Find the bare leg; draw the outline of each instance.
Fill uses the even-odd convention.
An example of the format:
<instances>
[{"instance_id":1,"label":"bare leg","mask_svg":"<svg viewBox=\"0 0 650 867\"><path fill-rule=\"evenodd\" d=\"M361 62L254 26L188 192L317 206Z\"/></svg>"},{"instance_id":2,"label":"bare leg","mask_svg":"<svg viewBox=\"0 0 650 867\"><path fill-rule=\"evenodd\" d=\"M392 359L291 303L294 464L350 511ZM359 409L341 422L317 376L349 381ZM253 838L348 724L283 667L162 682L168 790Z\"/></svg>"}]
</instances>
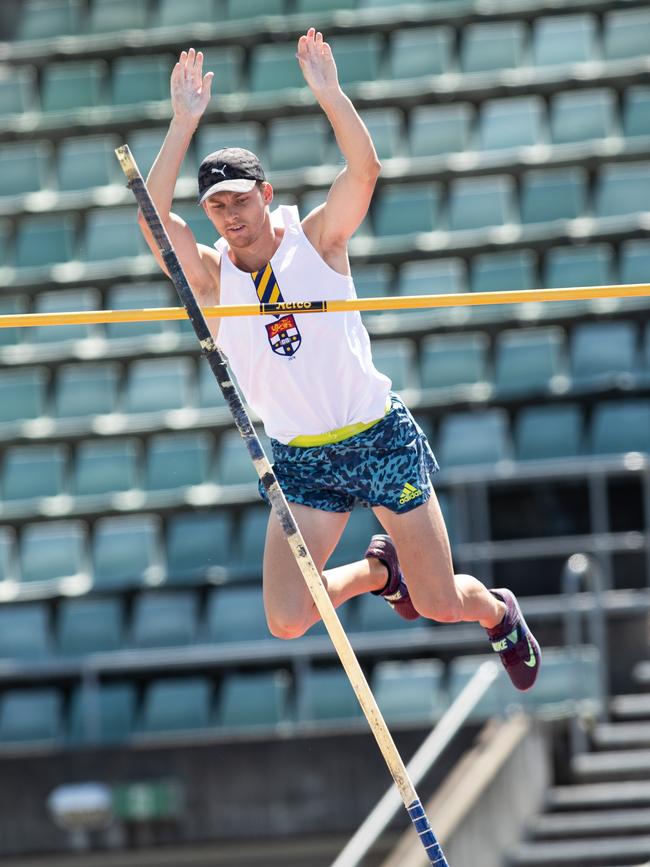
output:
<instances>
[{"instance_id":1,"label":"bare leg","mask_svg":"<svg viewBox=\"0 0 650 867\"><path fill-rule=\"evenodd\" d=\"M500 623L506 611L505 604L491 594L485 586L473 576L454 573L448 536L436 495L433 491L430 499L424 504L408 512L398 515L383 507L375 507L375 513L395 544L413 604L421 615L430 619L443 622L478 621L484 628L492 628Z\"/></svg>"},{"instance_id":2,"label":"bare leg","mask_svg":"<svg viewBox=\"0 0 650 867\"><path fill-rule=\"evenodd\" d=\"M267 620L271 634L284 639L300 637L320 616L275 514L271 512L267 532L264 556L263 581L264 601ZM322 576L333 604L337 606L356 595L384 587L388 573L381 562L373 558L363 560L323 572L324 566L338 543L351 513L328 512L293 503L291 509L316 566Z\"/></svg>"}]
</instances>

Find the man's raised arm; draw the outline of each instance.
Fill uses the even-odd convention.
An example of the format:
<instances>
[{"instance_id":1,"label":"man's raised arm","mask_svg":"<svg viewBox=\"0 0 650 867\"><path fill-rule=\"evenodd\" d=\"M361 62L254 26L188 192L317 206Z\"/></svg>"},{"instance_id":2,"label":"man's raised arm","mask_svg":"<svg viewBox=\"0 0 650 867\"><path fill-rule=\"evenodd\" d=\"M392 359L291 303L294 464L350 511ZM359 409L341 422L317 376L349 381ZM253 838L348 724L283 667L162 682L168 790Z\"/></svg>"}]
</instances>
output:
<instances>
[{"instance_id":1,"label":"man's raised arm","mask_svg":"<svg viewBox=\"0 0 650 867\"><path fill-rule=\"evenodd\" d=\"M171 96L173 116L166 138L147 178L147 187L193 290L201 295L201 303L216 303L216 299L207 295L215 286L215 277L218 273L218 259L216 251L197 243L191 230L181 218L171 212L174 190L182 163L194 133L210 99L210 91L213 73L202 74L203 55L192 48L182 53L171 74ZM161 269L166 272L159 250L148 229L144 219L140 213L138 221L145 238Z\"/></svg>"}]
</instances>

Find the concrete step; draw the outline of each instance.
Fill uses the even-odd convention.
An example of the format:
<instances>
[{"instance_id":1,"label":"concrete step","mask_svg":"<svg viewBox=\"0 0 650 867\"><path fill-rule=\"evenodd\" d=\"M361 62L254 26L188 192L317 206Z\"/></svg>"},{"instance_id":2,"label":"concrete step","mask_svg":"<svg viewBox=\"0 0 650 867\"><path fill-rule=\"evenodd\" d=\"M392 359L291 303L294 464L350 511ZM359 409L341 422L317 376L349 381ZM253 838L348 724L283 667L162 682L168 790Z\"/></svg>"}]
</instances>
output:
<instances>
[{"instance_id":1,"label":"concrete step","mask_svg":"<svg viewBox=\"0 0 650 867\"><path fill-rule=\"evenodd\" d=\"M625 781L623 782L597 783L563 786L556 786L549 789L546 795L546 809L550 811L583 811L593 809L607 808L620 809L642 807L650 807L650 781Z\"/></svg>"},{"instance_id":2,"label":"concrete step","mask_svg":"<svg viewBox=\"0 0 650 867\"><path fill-rule=\"evenodd\" d=\"M578 837L595 837L640 834L646 833L650 827L650 807L624 810L597 810L582 812L553 813L540 815L531 820L527 829L529 837L534 840L568 839Z\"/></svg>"},{"instance_id":3,"label":"concrete step","mask_svg":"<svg viewBox=\"0 0 650 867\"><path fill-rule=\"evenodd\" d=\"M650 747L650 721L602 723L597 725L592 734L592 742L596 749L626 748L633 747Z\"/></svg>"},{"instance_id":4,"label":"concrete step","mask_svg":"<svg viewBox=\"0 0 650 867\"><path fill-rule=\"evenodd\" d=\"M616 696L611 699L610 707L613 719L622 721L629 720L650 719L650 694L638 693L640 694L632 694Z\"/></svg>"},{"instance_id":5,"label":"concrete step","mask_svg":"<svg viewBox=\"0 0 650 867\"><path fill-rule=\"evenodd\" d=\"M650 835L604 839L600 838L594 839L588 838L570 841L536 842L521 844L509 852L508 867L564 867L605 867L612 864L622 867L629 865L639 865L650 859Z\"/></svg>"},{"instance_id":6,"label":"concrete step","mask_svg":"<svg viewBox=\"0 0 650 867\"><path fill-rule=\"evenodd\" d=\"M610 750L579 755L573 758L571 767L577 783L614 781L619 780L637 780L650 779L650 749L632 749L628 750Z\"/></svg>"}]
</instances>

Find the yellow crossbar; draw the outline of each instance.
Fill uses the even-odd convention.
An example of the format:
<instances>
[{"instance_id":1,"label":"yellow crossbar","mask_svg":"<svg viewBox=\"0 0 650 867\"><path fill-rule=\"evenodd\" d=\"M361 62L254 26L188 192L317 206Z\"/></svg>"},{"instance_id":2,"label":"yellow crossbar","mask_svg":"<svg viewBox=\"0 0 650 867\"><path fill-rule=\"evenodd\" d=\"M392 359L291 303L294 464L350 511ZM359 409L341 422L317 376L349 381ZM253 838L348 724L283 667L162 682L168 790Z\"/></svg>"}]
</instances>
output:
<instances>
[{"instance_id":1,"label":"yellow crossbar","mask_svg":"<svg viewBox=\"0 0 650 867\"><path fill-rule=\"evenodd\" d=\"M297 314L330 312L396 310L531 303L541 302L650 296L650 284L625 284L554 289L524 290L412 296L397 296L360 299L287 302L272 304L247 304L204 307L203 312L207 318L293 313ZM25 327L173 320L187 319L186 309L179 307L160 308L12 314L0 315L0 328Z\"/></svg>"}]
</instances>

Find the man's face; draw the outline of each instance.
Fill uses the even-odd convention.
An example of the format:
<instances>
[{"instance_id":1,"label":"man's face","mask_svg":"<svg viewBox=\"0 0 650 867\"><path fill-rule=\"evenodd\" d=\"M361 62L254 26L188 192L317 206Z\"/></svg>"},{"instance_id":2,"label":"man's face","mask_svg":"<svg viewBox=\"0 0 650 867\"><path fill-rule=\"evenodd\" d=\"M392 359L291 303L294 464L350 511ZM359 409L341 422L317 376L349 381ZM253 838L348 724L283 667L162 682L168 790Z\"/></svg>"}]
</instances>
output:
<instances>
[{"instance_id":1,"label":"man's face","mask_svg":"<svg viewBox=\"0 0 650 867\"><path fill-rule=\"evenodd\" d=\"M273 198L271 185L265 182L257 185L247 193L225 191L216 193L205 201L203 205L205 212L221 236L225 238L230 247L246 247L253 243L262 231L266 215L266 208Z\"/></svg>"}]
</instances>

